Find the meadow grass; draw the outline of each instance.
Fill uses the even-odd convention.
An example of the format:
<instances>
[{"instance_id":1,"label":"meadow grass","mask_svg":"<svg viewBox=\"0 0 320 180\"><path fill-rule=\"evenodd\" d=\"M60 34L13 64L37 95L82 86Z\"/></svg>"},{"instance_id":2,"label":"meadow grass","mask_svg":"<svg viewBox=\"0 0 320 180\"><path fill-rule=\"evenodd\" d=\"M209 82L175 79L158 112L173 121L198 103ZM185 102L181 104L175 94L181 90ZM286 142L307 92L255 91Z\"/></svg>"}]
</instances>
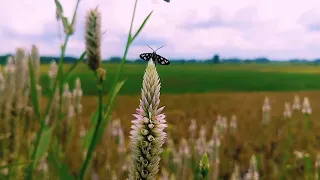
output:
<instances>
[{"instance_id":1,"label":"meadow grass","mask_svg":"<svg viewBox=\"0 0 320 180\"><path fill-rule=\"evenodd\" d=\"M174 62L169 66L157 66L158 73L161 77L163 85L162 93L172 93L176 94L185 93L227 92L240 92L271 91L289 91L316 90L320 90L320 67L309 65L279 65L257 64L250 64L246 65L242 64L229 65L225 64L214 65L192 64L174 64ZM120 90L119 94L129 95L140 94L141 78L146 64L126 64L120 78L127 78L126 82ZM94 76L85 64L81 64L70 76L69 82L73 82L78 76L86 86L83 86L83 91L85 95L92 95L97 93L95 83L92 79ZM107 63L102 65L107 71L106 79L104 82L104 92L107 92L110 88L111 83L115 76L120 64ZM48 77L45 73L40 80L44 89L42 93L47 94L46 88L48 87ZM43 73L47 72L49 65L42 65L41 68ZM71 66L66 64L66 67Z\"/></svg>"}]
</instances>

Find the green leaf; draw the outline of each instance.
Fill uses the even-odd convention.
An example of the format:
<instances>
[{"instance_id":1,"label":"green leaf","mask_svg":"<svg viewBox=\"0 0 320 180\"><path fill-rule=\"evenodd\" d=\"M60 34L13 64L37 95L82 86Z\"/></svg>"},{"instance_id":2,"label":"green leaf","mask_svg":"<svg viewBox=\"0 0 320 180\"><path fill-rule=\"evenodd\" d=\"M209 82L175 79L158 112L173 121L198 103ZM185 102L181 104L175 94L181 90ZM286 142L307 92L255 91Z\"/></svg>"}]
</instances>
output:
<instances>
[{"instance_id":1,"label":"green leaf","mask_svg":"<svg viewBox=\"0 0 320 180\"><path fill-rule=\"evenodd\" d=\"M89 132L88 130L83 140L83 147L86 151L88 149L92 140L92 137L94 133L96 126L96 122L97 124L99 114L98 109L98 107L92 116L91 115L90 127Z\"/></svg>"},{"instance_id":2,"label":"green leaf","mask_svg":"<svg viewBox=\"0 0 320 180\"><path fill-rule=\"evenodd\" d=\"M60 167L57 156L57 151L56 153L57 148L51 148L50 152L49 150L48 158L49 162L51 162L55 170L55 171L59 176L62 180L66 179L70 180L75 179L71 173L69 172L69 168L64 162ZM57 142L56 140L55 143Z\"/></svg>"},{"instance_id":3,"label":"green leaf","mask_svg":"<svg viewBox=\"0 0 320 180\"><path fill-rule=\"evenodd\" d=\"M83 62L85 55L86 57L86 52L83 52L81 56L76 62L77 63L75 63L69 68L65 74L63 79L66 81L68 80L70 75L75 68L82 62Z\"/></svg>"},{"instance_id":4,"label":"green leaf","mask_svg":"<svg viewBox=\"0 0 320 180\"><path fill-rule=\"evenodd\" d=\"M108 124L109 120L112 110L115 100L115 99L121 88L123 86L127 79L126 79L122 81L117 83L109 99L109 103L107 105L107 110L103 118L97 135L97 139L96 139L95 143L98 143L100 139L101 139L105 129Z\"/></svg>"},{"instance_id":5,"label":"green leaf","mask_svg":"<svg viewBox=\"0 0 320 180\"><path fill-rule=\"evenodd\" d=\"M56 9L57 7L57 12L59 17L62 17L63 11L63 9L59 1L57 0L53 0L55 1Z\"/></svg>"},{"instance_id":6,"label":"green leaf","mask_svg":"<svg viewBox=\"0 0 320 180\"><path fill-rule=\"evenodd\" d=\"M38 149L35 156L35 160L36 162L41 159L48 150L50 145L51 140L53 132L54 126L53 126L49 128L47 127L43 127L45 128L41 137L39 141L38 148Z\"/></svg>"},{"instance_id":7,"label":"green leaf","mask_svg":"<svg viewBox=\"0 0 320 180\"><path fill-rule=\"evenodd\" d=\"M30 75L29 74L31 86L31 96L32 104L34 108L35 112L36 115L38 120L40 120L41 119L40 114L39 103L39 99L36 86L37 86L35 76L33 63L32 62L30 57L29 55L29 60L28 60Z\"/></svg>"},{"instance_id":8,"label":"green leaf","mask_svg":"<svg viewBox=\"0 0 320 180\"><path fill-rule=\"evenodd\" d=\"M133 40L134 42L134 40L139 34L140 33L147 22L148 20L151 16L153 12L152 10L147 17L145 19L142 24L142 26L141 24L138 30L133 37L133 38L130 39L130 44Z\"/></svg>"},{"instance_id":9,"label":"green leaf","mask_svg":"<svg viewBox=\"0 0 320 180\"><path fill-rule=\"evenodd\" d=\"M75 179L71 173L70 173L68 165L67 165L64 163L63 163L60 169L60 174L59 172L60 178L62 180L73 180Z\"/></svg>"},{"instance_id":10,"label":"green leaf","mask_svg":"<svg viewBox=\"0 0 320 180\"><path fill-rule=\"evenodd\" d=\"M54 152L54 148L51 148L53 149L49 151L48 155L48 159L49 163L51 163L53 165L55 172L55 173L59 172L60 167L59 162L58 162L56 153Z\"/></svg>"},{"instance_id":11,"label":"green leaf","mask_svg":"<svg viewBox=\"0 0 320 180\"><path fill-rule=\"evenodd\" d=\"M62 21L65 31L67 30L68 33L67 34L69 33L70 26L67 18L63 16L62 15L62 19L61 17Z\"/></svg>"}]
</instances>

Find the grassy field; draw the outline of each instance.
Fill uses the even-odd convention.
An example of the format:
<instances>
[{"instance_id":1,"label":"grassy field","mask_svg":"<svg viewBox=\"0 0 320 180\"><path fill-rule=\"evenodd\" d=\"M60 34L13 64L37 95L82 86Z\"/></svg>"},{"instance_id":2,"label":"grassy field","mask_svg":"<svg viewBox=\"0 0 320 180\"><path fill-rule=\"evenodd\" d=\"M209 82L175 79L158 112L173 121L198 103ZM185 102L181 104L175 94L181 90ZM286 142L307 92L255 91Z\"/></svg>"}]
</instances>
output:
<instances>
[{"instance_id":1,"label":"grassy field","mask_svg":"<svg viewBox=\"0 0 320 180\"><path fill-rule=\"evenodd\" d=\"M175 94L186 93L224 92L244 92L267 91L287 91L316 90L320 90L320 67L311 65L282 65L242 64L229 65L225 64L216 65L194 64L173 64L169 66L157 66L158 72L161 78L162 84L162 93L166 94L171 93ZM145 64L126 64L121 79L128 78L127 81L121 90L119 94L129 95L140 94L141 80L144 72ZM74 72L69 81L73 82L76 77L79 77L84 85L83 88L84 94L91 95L96 93L96 86L92 80L94 77L92 72L88 70L87 66L83 64ZM118 64L104 64L107 74L104 86L106 92L118 70ZM48 86L48 79L45 74L41 79L41 83L45 91ZM42 72L48 71L49 65L43 65ZM74 85L70 83L71 87Z\"/></svg>"},{"instance_id":2,"label":"grassy field","mask_svg":"<svg viewBox=\"0 0 320 180\"><path fill-rule=\"evenodd\" d=\"M298 94L301 98L309 96L313 109L319 109L320 92L307 90L320 88L320 67L307 65L259 65L255 64L243 65L174 65L168 66L156 66L162 83L162 105L166 106L165 111L169 127L167 131L176 146L169 148L174 148L178 151L182 138L190 139L189 127L192 119L196 120L198 128L196 132L200 134L200 128L206 127L207 137L211 137L218 115L225 116L230 123L231 115L236 115L238 119L238 132L234 140L229 133L223 140L220 155L221 160L219 177L230 178L235 167L227 163L239 163L241 175L247 171L250 158L252 154L256 154L261 160L259 170L260 176L264 179L277 179L281 175L276 170L281 167L281 157L285 156L288 126L292 122L294 143L289 151L291 154L295 151L308 152L314 161L320 145L317 140L320 136L316 129L320 128L320 124L313 118L320 116L316 110L311 118L312 124L312 147L306 144L306 137L311 135L306 132L304 126L305 118L301 112L294 112L294 116L288 121L283 116L285 102L293 103L293 96ZM117 102L113 115L113 119L120 119L125 137L129 137L133 110L139 105L141 81L145 65L138 65L126 64L123 78L128 77L128 81L123 88ZM263 101L266 96L269 97L272 109L271 114L271 123L267 126L262 126L262 110ZM291 169L287 170L291 173L290 179L295 176L301 178L305 177L305 171L299 171L301 164L294 156L290 156ZM82 116L89 120L96 103L90 95L83 99L84 111ZM89 84L90 75L85 73L85 66L78 70L73 75L81 77L84 90L88 94L94 93L88 87L84 84ZM108 80L112 79L113 75L117 69L117 65L107 63L106 67ZM108 162L119 162L118 158L111 154L117 153L118 144L113 144L114 152L107 152ZM169 168L167 170L181 178L178 171ZM170 161L164 158L164 167L170 167ZM269 92L271 91L287 91L285 92ZM231 154L238 152L236 157ZM181 168L178 163L176 167ZM302 167L306 168L303 162ZM106 81L106 85L111 82ZM199 134L195 136L200 138ZM126 138L127 143L130 140Z\"/></svg>"},{"instance_id":3,"label":"grassy field","mask_svg":"<svg viewBox=\"0 0 320 180\"><path fill-rule=\"evenodd\" d=\"M222 140L220 172L221 177L229 177L233 171L234 166L229 167L228 162L239 163L241 174L248 170L248 163L252 154L256 154L260 158L266 159L259 168L260 176L266 179L277 179L281 173L277 173L277 169L281 166L281 157L284 156L288 124L293 123L294 143L290 152L298 151L307 152L311 155L313 163L320 145L317 140L320 136L317 130L320 125L314 118L320 116L317 110L311 116L312 126L312 146L307 146L305 138L311 134L305 132L304 126L305 116L300 112L294 112L294 116L288 121L283 116L285 102L293 103L293 96L298 94L301 98L309 96L313 109L319 109L320 92L307 90L320 88L320 67L304 65L259 65L255 64L243 65L176 65L170 66L157 66L162 85L161 105L166 106L165 111L169 126L168 133L178 151L182 138L190 139L189 127L192 119L196 119L198 127L197 134L204 125L207 131L207 137L211 137L218 115L225 116L230 123L231 115L236 115L238 119L238 132L234 140L229 134L226 138ZM129 78L117 100L112 119L120 119L126 141L127 143L133 115L139 103L141 83L145 65L137 65L127 64L122 78ZM79 76L82 80L83 88L87 95L83 99L83 105L84 109L82 119L88 128L90 118L97 102L90 94L94 93L94 85L90 81L91 76L84 66L74 72L74 77ZM271 114L271 123L267 126L262 126L262 110L263 101L266 96L269 97L272 109ZM304 171L297 170L301 163L292 156L290 156L291 169L287 170L294 176L304 178ZM106 153L107 161L112 163L120 160L112 154L117 154L117 143L109 146L113 151L105 151L101 145L102 151ZM107 86L117 69L117 64L105 64L108 79ZM234 160L231 155L235 150L239 151ZM269 92L271 91L287 91L285 92ZM169 168L170 173L176 172ZM264 141L261 146L261 138ZM274 144L276 148L272 149Z\"/></svg>"}]
</instances>

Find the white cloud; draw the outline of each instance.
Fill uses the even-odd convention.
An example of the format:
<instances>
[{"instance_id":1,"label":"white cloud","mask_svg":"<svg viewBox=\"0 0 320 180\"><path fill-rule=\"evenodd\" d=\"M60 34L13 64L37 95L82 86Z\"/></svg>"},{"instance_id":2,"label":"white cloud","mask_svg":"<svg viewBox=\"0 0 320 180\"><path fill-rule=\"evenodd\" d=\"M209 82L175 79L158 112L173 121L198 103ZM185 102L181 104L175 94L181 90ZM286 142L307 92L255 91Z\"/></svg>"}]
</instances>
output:
<instances>
[{"instance_id":1,"label":"white cloud","mask_svg":"<svg viewBox=\"0 0 320 180\"><path fill-rule=\"evenodd\" d=\"M320 1L316 0L280 0L241 0L237 1L229 0L203 0L199 1L189 0L173 0L169 3L159 0L139 0L134 25L134 32L151 10L154 10L153 14L135 43L130 50L129 58L138 58L138 54L151 50L145 45L149 44L156 48L164 43L165 47L157 52L165 57L202 58L210 58L215 52L224 57L231 57L235 56L250 58L265 56L280 59L300 57L301 58L315 58L320 57L320 7ZM29 48L33 44L38 45L41 53L48 55L60 55L60 44L55 17L55 10L54 1L32 0L12 0L0 2L0 53L13 52L18 46ZM98 6L102 13L102 28L108 32L103 36L102 53L104 57L115 56L121 56L123 53L132 15L134 0L81 0L75 36L71 38L67 53L73 55L80 55L84 51L83 32L85 14L91 8ZM60 0L66 16L71 18L76 0Z\"/></svg>"}]
</instances>

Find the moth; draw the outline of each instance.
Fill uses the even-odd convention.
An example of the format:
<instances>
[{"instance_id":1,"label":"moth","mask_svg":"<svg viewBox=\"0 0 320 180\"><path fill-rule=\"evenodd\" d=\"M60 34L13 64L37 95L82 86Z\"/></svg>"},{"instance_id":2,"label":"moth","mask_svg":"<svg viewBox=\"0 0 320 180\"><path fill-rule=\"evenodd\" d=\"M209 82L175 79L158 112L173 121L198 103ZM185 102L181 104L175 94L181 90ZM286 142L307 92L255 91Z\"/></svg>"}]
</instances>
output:
<instances>
[{"instance_id":1,"label":"moth","mask_svg":"<svg viewBox=\"0 0 320 180\"><path fill-rule=\"evenodd\" d=\"M153 61L156 62L161 65L169 65L170 63L171 62L167 59L157 54L155 54L157 53L155 52L165 46L163 46L155 50L154 50L148 45L149 48L153 50L153 52L151 53L144 53L140 54L140 57L142 60L149 61L151 57Z\"/></svg>"}]
</instances>

